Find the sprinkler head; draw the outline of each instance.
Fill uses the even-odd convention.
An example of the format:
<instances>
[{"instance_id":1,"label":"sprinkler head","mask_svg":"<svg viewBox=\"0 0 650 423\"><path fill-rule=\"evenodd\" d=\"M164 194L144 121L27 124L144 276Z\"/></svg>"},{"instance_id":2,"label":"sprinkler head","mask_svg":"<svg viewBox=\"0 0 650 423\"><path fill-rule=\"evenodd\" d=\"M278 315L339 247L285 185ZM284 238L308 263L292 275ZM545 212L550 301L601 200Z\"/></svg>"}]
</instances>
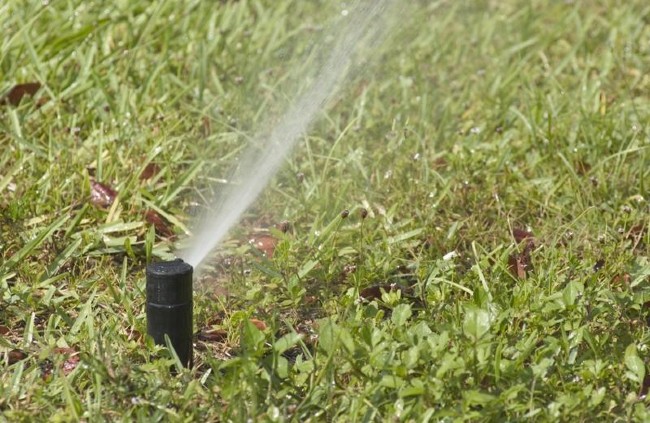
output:
<instances>
[{"instance_id":1,"label":"sprinkler head","mask_svg":"<svg viewBox=\"0 0 650 423\"><path fill-rule=\"evenodd\" d=\"M153 338L155 343L159 345L165 345L165 334L169 337L172 345L182 364L187 367L192 366L193 301L192 296L193 292L192 283L193 267L180 259L176 260L152 263L147 266L146 273L146 287L147 297L146 301L147 333Z\"/></svg>"}]
</instances>

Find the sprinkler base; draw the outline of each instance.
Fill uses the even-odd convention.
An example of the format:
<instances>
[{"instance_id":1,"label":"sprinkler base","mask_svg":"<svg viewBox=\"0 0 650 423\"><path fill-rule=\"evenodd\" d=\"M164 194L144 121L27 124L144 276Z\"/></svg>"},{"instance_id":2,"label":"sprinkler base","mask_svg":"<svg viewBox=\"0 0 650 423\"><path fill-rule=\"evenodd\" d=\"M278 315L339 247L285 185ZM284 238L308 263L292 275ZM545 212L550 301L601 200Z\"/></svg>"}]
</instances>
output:
<instances>
[{"instance_id":1,"label":"sprinkler base","mask_svg":"<svg viewBox=\"0 0 650 423\"><path fill-rule=\"evenodd\" d=\"M157 345L166 345L165 336L166 334L182 364L186 367L192 367L193 355L192 339L193 331L193 317L192 280L193 270L192 266L179 259L171 261L159 262L148 264L146 271L146 288L147 298L146 302L147 332Z\"/></svg>"}]
</instances>

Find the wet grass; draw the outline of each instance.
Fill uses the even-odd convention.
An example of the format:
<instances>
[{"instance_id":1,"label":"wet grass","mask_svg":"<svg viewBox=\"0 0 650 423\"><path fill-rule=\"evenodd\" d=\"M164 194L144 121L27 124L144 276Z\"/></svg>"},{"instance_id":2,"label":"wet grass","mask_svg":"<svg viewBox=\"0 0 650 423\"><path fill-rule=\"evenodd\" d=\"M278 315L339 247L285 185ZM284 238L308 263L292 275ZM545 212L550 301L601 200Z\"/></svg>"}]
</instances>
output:
<instances>
[{"instance_id":1,"label":"wet grass","mask_svg":"<svg viewBox=\"0 0 650 423\"><path fill-rule=\"evenodd\" d=\"M170 258L183 244L193 218L228 179L231 165L259 124L285 106L291 81L300 80L305 55L323 36L324 15L337 20L337 6L284 1L123 2L108 6L95 2L10 2L0 7L0 25L7 36L0 40L0 193L0 410L7 420L261 420L362 421L647 420L650 295L648 157L650 8L642 1L559 2L525 1L423 3L375 55L374 64L355 76L208 264L197 282L195 368L173 372L171 355L144 338L144 267L147 261ZM39 90L16 101L13 86L39 82Z\"/></svg>"}]
</instances>

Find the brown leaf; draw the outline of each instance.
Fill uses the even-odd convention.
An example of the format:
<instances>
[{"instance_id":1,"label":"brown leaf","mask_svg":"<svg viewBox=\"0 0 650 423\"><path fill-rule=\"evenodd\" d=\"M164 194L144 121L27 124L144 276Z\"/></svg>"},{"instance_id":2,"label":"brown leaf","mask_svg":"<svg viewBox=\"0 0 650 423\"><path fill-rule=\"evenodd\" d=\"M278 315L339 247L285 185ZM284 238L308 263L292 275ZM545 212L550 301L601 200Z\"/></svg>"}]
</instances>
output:
<instances>
[{"instance_id":1,"label":"brown leaf","mask_svg":"<svg viewBox=\"0 0 650 423\"><path fill-rule=\"evenodd\" d=\"M625 237L626 239L631 241L634 243L635 247L641 243L643 239L646 235L648 229L644 223L640 223L631 227Z\"/></svg>"},{"instance_id":2,"label":"brown leaf","mask_svg":"<svg viewBox=\"0 0 650 423\"><path fill-rule=\"evenodd\" d=\"M443 157L439 157L435 159L432 164L434 169L438 169L447 168L449 164L447 160Z\"/></svg>"},{"instance_id":3,"label":"brown leaf","mask_svg":"<svg viewBox=\"0 0 650 423\"><path fill-rule=\"evenodd\" d=\"M249 239L249 244L253 246L263 253L267 258L272 258L277 242L275 238L270 235L266 234L257 234Z\"/></svg>"},{"instance_id":4,"label":"brown leaf","mask_svg":"<svg viewBox=\"0 0 650 423\"><path fill-rule=\"evenodd\" d=\"M628 272L623 274L619 274L615 275L612 279L612 283L616 285L620 285L622 284L629 285L630 281L631 281L631 277ZM650 301L648 304L650 307Z\"/></svg>"},{"instance_id":5,"label":"brown leaf","mask_svg":"<svg viewBox=\"0 0 650 423\"><path fill-rule=\"evenodd\" d=\"M65 375L69 374L76 368L79 363L80 359L77 355L73 356L70 356L63 364L63 371Z\"/></svg>"},{"instance_id":6,"label":"brown leaf","mask_svg":"<svg viewBox=\"0 0 650 423\"><path fill-rule=\"evenodd\" d=\"M106 208L112 205L117 195L117 192L109 186L91 179L91 197L90 199L91 203L97 207Z\"/></svg>"},{"instance_id":7,"label":"brown leaf","mask_svg":"<svg viewBox=\"0 0 650 423\"><path fill-rule=\"evenodd\" d=\"M208 117L204 116L201 120L201 129L202 135L206 137L210 135L212 132L212 128L210 120Z\"/></svg>"},{"instance_id":8,"label":"brown leaf","mask_svg":"<svg viewBox=\"0 0 650 423\"><path fill-rule=\"evenodd\" d=\"M291 229L291 224L289 221L285 220L276 225L276 228L283 233L286 233L290 231Z\"/></svg>"},{"instance_id":9,"label":"brown leaf","mask_svg":"<svg viewBox=\"0 0 650 423\"><path fill-rule=\"evenodd\" d=\"M374 285L366 288L360 291L359 295L363 300L368 301L377 300L375 299L381 300L382 292L391 292L401 289L394 283L390 284L384 284Z\"/></svg>"},{"instance_id":10,"label":"brown leaf","mask_svg":"<svg viewBox=\"0 0 650 423\"><path fill-rule=\"evenodd\" d=\"M161 169L160 168L157 164L153 163L148 163L142 171L140 175L139 174L139 179L142 181L150 179L155 176L159 173Z\"/></svg>"},{"instance_id":11,"label":"brown leaf","mask_svg":"<svg viewBox=\"0 0 650 423\"><path fill-rule=\"evenodd\" d=\"M228 334L226 330L222 329L205 328L200 331L198 335L198 339L202 341L209 342L219 342L223 341L227 338Z\"/></svg>"},{"instance_id":12,"label":"brown leaf","mask_svg":"<svg viewBox=\"0 0 650 423\"><path fill-rule=\"evenodd\" d=\"M252 318L248 321L250 321L250 323L257 327L260 331L263 331L267 329L267 325L262 321L257 319Z\"/></svg>"},{"instance_id":13,"label":"brown leaf","mask_svg":"<svg viewBox=\"0 0 650 423\"><path fill-rule=\"evenodd\" d=\"M516 278L520 279L524 279L529 272L533 270L532 261L530 253L535 246L530 240L521 253L514 253L509 256L508 261L508 266L511 274Z\"/></svg>"},{"instance_id":14,"label":"brown leaf","mask_svg":"<svg viewBox=\"0 0 650 423\"><path fill-rule=\"evenodd\" d=\"M524 263L520 254L511 254L508 259L508 265L510 272L515 278L520 279L525 279L526 275L526 267Z\"/></svg>"},{"instance_id":15,"label":"brown leaf","mask_svg":"<svg viewBox=\"0 0 650 423\"><path fill-rule=\"evenodd\" d=\"M50 101L50 98L47 96L41 96L35 103L37 108L39 108L41 107L49 101Z\"/></svg>"},{"instance_id":16,"label":"brown leaf","mask_svg":"<svg viewBox=\"0 0 650 423\"><path fill-rule=\"evenodd\" d=\"M517 244L520 244L522 241L527 240L530 242L534 242L534 236L532 232L523 229L517 228L512 229L512 234Z\"/></svg>"},{"instance_id":17,"label":"brown leaf","mask_svg":"<svg viewBox=\"0 0 650 423\"><path fill-rule=\"evenodd\" d=\"M169 227L169 223L158 213L154 210L150 209L146 211L144 216L146 221L151 224L153 224L157 232L164 237L168 238L172 238L175 234Z\"/></svg>"},{"instance_id":18,"label":"brown leaf","mask_svg":"<svg viewBox=\"0 0 650 423\"><path fill-rule=\"evenodd\" d=\"M0 335L6 335L10 333L11 331L8 327L4 325L0 325Z\"/></svg>"},{"instance_id":19,"label":"brown leaf","mask_svg":"<svg viewBox=\"0 0 650 423\"><path fill-rule=\"evenodd\" d=\"M143 342L144 338L141 332L131 327L128 330L127 340L134 340L137 342Z\"/></svg>"},{"instance_id":20,"label":"brown leaf","mask_svg":"<svg viewBox=\"0 0 650 423\"><path fill-rule=\"evenodd\" d=\"M18 349L14 349L8 352L8 364L11 365L23 360L27 358L27 354L23 351Z\"/></svg>"},{"instance_id":21,"label":"brown leaf","mask_svg":"<svg viewBox=\"0 0 650 423\"><path fill-rule=\"evenodd\" d=\"M24 96L25 97L27 95L32 96L41 88L41 84L37 82L30 82L32 83L17 84L0 100L0 104L9 104L14 106L18 106Z\"/></svg>"},{"instance_id":22,"label":"brown leaf","mask_svg":"<svg viewBox=\"0 0 650 423\"><path fill-rule=\"evenodd\" d=\"M80 361L79 352L72 348L55 348L53 353L65 356L66 358L62 365L62 369L65 375L69 374L76 368Z\"/></svg>"},{"instance_id":23,"label":"brown leaf","mask_svg":"<svg viewBox=\"0 0 650 423\"><path fill-rule=\"evenodd\" d=\"M591 165L585 161L580 159L575 161L575 170L578 175L583 176L587 174L588 174L591 169Z\"/></svg>"}]
</instances>

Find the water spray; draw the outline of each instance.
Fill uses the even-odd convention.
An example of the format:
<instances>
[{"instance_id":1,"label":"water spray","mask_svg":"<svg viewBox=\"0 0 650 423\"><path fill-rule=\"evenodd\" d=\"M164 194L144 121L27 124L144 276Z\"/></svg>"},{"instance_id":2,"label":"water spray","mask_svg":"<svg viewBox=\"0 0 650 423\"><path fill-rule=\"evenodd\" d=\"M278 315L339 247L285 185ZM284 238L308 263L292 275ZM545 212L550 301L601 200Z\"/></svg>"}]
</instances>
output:
<instances>
[{"instance_id":1,"label":"water spray","mask_svg":"<svg viewBox=\"0 0 650 423\"><path fill-rule=\"evenodd\" d=\"M377 44L386 35L388 24L382 18L390 16L390 11L397 11L397 5L403 4L395 0L359 0L350 15L345 9L346 22L331 34L339 34L335 45L327 49L310 85L297 98L270 130L262 131L244 154L234 178L239 183L233 184L223 195L211 200L209 211L198 224L187 250L183 252L184 261L180 259L150 264L147 268L147 331L157 344L166 346L165 336L169 337L171 344L183 365L192 366L192 279L194 267L199 266L214 247L222 240L229 230L259 195L301 137L336 94L353 67L354 60L361 51Z\"/></svg>"},{"instance_id":2,"label":"water spray","mask_svg":"<svg viewBox=\"0 0 650 423\"><path fill-rule=\"evenodd\" d=\"M148 265L146 271L146 300L147 332L157 345L166 345L165 335L169 338L170 342L184 367L191 367L193 358L192 336L193 332L193 289L192 285L193 267L180 259L171 261L156 262Z\"/></svg>"},{"instance_id":3,"label":"water spray","mask_svg":"<svg viewBox=\"0 0 650 423\"><path fill-rule=\"evenodd\" d=\"M254 139L251 146L243 154L232 178L236 183L226 187L225 192L210 201L205 215L196 225L188 247L183 253L183 259L193 266L198 267L206 257L221 241L263 190L302 136L334 97L354 69L355 59L358 60L364 51L373 51L372 46L377 46L387 33L389 24L396 19L385 20L403 3L396 0L358 0L350 11L345 10L345 20L331 32L337 41L329 48L323 51L322 62L318 65L312 81L301 94L296 97L283 115L269 128L260 132Z\"/></svg>"}]
</instances>

